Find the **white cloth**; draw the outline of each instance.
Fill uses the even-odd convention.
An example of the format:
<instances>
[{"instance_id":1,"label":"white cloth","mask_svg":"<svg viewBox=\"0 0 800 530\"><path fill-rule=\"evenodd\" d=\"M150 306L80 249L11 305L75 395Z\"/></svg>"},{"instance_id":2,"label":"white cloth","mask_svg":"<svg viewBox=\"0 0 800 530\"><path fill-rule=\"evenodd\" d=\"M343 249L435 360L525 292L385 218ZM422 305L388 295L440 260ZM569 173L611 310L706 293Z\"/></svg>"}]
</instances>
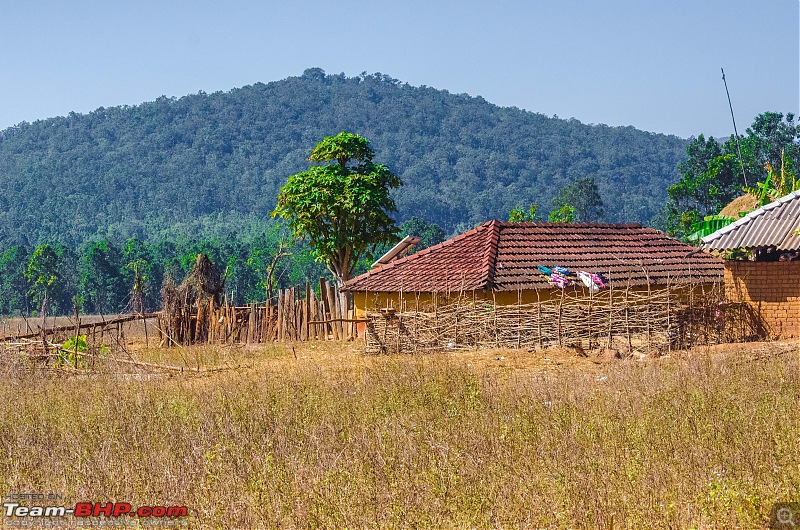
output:
<instances>
[{"instance_id":1,"label":"white cloth","mask_svg":"<svg viewBox=\"0 0 800 530\"><path fill-rule=\"evenodd\" d=\"M578 276L582 283L588 288L591 293L599 292L599 288L593 281L590 273L584 272L582 271L577 273Z\"/></svg>"}]
</instances>

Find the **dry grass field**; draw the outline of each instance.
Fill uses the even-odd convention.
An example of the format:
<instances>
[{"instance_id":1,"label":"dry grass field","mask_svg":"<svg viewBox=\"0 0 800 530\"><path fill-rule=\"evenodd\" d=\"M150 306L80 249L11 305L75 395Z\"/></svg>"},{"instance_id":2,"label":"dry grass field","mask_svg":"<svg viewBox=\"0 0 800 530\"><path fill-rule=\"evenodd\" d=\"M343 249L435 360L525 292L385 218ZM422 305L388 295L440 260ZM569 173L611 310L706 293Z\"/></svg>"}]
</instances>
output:
<instances>
[{"instance_id":1,"label":"dry grass field","mask_svg":"<svg viewBox=\"0 0 800 530\"><path fill-rule=\"evenodd\" d=\"M772 502L800 499L800 356L797 345L763 344L679 353L665 358L638 360L603 360L568 352L482 351L420 356L364 356L360 344L327 342L291 346L148 349L135 343L137 357L152 362L222 370L138 375L110 369L94 374L34 370L18 364L4 366L0 385L0 496L22 492L58 492L70 503L84 501L188 506L192 528L727 528L765 528Z\"/></svg>"}]
</instances>

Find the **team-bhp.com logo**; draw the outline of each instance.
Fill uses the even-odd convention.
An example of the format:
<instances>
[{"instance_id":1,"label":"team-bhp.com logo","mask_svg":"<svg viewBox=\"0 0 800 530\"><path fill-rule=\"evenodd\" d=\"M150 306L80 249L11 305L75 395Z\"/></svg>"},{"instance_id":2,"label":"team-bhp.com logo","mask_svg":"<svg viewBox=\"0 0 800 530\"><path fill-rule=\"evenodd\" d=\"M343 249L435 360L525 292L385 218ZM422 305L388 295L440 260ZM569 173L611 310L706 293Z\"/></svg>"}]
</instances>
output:
<instances>
[{"instance_id":1,"label":"team-bhp.com logo","mask_svg":"<svg viewBox=\"0 0 800 530\"><path fill-rule=\"evenodd\" d=\"M101 516L112 517L128 516L133 517L184 517L188 515L188 510L186 506L173 506L169 507L161 506L140 506L135 511L130 503L77 503L74 508L68 508L64 506L23 506L18 503L8 502L3 504L6 517L61 517L71 515L75 517L97 517Z\"/></svg>"},{"instance_id":2,"label":"team-bhp.com logo","mask_svg":"<svg viewBox=\"0 0 800 530\"><path fill-rule=\"evenodd\" d=\"M59 505L55 502L40 502L48 500L57 500L55 495L48 496L30 495L20 496L6 496L2 506L2 512L6 519L0 525L8 527L21 526L52 526L46 523L71 518L79 526L87 525L96 526L88 521L98 521L115 526L126 526L124 517L137 518L137 524L147 521L154 522L153 526L161 526L168 522L167 526L184 525L189 512L186 506L140 506L135 508L130 502L107 503L79 502L73 506Z\"/></svg>"}]
</instances>

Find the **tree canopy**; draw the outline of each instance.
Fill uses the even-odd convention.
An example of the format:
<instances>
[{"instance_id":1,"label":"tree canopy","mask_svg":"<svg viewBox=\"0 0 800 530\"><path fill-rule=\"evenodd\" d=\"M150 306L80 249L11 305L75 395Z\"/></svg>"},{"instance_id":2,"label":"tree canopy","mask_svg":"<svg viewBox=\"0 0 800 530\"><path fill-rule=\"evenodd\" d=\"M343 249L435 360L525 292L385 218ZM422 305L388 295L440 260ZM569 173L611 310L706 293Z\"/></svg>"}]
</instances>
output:
<instances>
[{"instance_id":1,"label":"tree canopy","mask_svg":"<svg viewBox=\"0 0 800 530\"><path fill-rule=\"evenodd\" d=\"M373 152L367 140L353 133L342 132L334 136L325 138L310 152L309 161L337 163L312 167L307 171L291 175L278 196L278 203L271 216L286 218L295 238L307 241L318 259L327 266L340 285L351 277L361 257L371 255L370 250L376 245L396 241L399 231L391 214L397 210L389 191L402 185L402 181L382 165L372 163Z\"/></svg>"},{"instance_id":2,"label":"tree canopy","mask_svg":"<svg viewBox=\"0 0 800 530\"><path fill-rule=\"evenodd\" d=\"M538 214L538 204L531 204L527 211L520 205L517 206L509 212L509 222L535 222L541 220Z\"/></svg>"},{"instance_id":3,"label":"tree canopy","mask_svg":"<svg viewBox=\"0 0 800 530\"><path fill-rule=\"evenodd\" d=\"M604 217L604 203L600 195L598 187L593 177L585 177L577 180L572 184L562 187L553 201L555 216L562 217L568 212L575 222L598 222Z\"/></svg>"},{"instance_id":4,"label":"tree canopy","mask_svg":"<svg viewBox=\"0 0 800 530\"><path fill-rule=\"evenodd\" d=\"M733 135L721 145L713 138L707 138L701 134L690 142L687 148L687 158L677 166L681 176L678 182L668 188L667 217L667 231L674 235L685 237L698 229L699 224L708 216L714 215L735 198L743 194L746 187L760 198L774 197L794 186L794 168L800 160L800 124L794 124L794 114L788 113L765 112L756 117L744 136L739 139L742 156L740 160L736 143L736 139Z\"/></svg>"},{"instance_id":5,"label":"tree canopy","mask_svg":"<svg viewBox=\"0 0 800 530\"><path fill-rule=\"evenodd\" d=\"M438 244L444 241L446 237L445 231L439 226L434 223L430 223L421 218L413 215L412 217L400 225L400 237L410 236L419 237L420 241L413 249L415 252Z\"/></svg>"},{"instance_id":6,"label":"tree canopy","mask_svg":"<svg viewBox=\"0 0 800 530\"><path fill-rule=\"evenodd\" d=\"M300 76L213 93L199 93L176 98L163 98L133 106L112 107L19 125L0 131L0 247L57 242L76 249L88 240L109 239L120 243L132 238L151 242L182 237L222 238L231 233L268 229L263 214L275 208L277 195L287 176L308 169L308 148L324 137L346 129L372 140L376 158L404 181L404 187L393 194L399 223L417 215L453 234L461 225L471 227L493 218L504 218L517 203L549 205L560 188L584 177L593 177L605 202L605 217L611 221L648 223L663 210L668 185L678 180L677 164L685 155L687 140L623 127L584 124L511 107L501 107L477 97L403 83L383 74L331 75L314 68Z\"/></svg>"}]
</instances>

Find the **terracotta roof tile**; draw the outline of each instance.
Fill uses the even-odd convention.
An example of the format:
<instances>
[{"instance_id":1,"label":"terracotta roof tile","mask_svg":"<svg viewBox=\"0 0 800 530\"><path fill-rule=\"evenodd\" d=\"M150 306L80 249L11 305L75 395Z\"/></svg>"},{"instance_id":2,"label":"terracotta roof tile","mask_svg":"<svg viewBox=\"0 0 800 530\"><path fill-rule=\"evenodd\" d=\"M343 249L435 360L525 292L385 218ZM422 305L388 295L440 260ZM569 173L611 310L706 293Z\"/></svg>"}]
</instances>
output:
<instances>
[{"instance_id":1,"label":"terracotta roof tile","mask_svg":"<svg viewBox=\"0 0 800 530\"><path fill-rule=\"evenodd\" d=\"M538 272L537 266L564 266L574 272L583 271L601 274L611 282L630 285L665 284L669 281L722 282L723 265L721 260L653 229L634 224L560 223L510 223L490 221L480 226L433 247L378 267L347 282L346 289L353 291L394 292L423 292L489 289L501 291L552 287L546 276Z\"/></svg>"}]
</instances>

